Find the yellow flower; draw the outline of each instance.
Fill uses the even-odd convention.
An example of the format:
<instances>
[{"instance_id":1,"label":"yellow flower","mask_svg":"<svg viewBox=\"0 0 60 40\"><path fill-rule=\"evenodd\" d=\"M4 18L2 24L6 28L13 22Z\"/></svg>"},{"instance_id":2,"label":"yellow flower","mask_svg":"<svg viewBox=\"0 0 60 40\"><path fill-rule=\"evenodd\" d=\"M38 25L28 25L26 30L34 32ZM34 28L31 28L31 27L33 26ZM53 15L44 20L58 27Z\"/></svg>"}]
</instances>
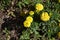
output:
<instances>
[{"instance_id":1,"label":"yellow flower","mask_svg":"<svg viewBox=\"0 0 60 40\"><path fill-rule=\"evenodd\" d=\"M24 23L24 27L30 27L31 23L28 21L24 21L23 25Z\"/></svg>"},{"instance_id":2,"label":"yellow flower","mask_svg":"<svg viewBox=\"0 0 60 40\"><path fill-rule=\"evenodd\" d=\"M41 16L41 20L43 21L47 21L51 18L50 17L47 12L43 12Z\"/></svg>"},{"instance_id":3,"label":"yellow flower","mask_svg":"<svg viewBox=\"0 0 60 40\"><path fill-rule=\"evenodd\" d=\"M42 4L38 3L36 5L36 10L40 11L44 9L42 8L44 8Z\"/></svg>"},{"instance_id":4,"label":"yellow flower","mask_svg":"<svg viewBox=\"0 0 60 40\"><path fill-rule=\"evenodd\" d=\"M58 38L60 38L60 32L58 32L57 36L58 34Z\"/></svg>"},{"instance_id":5,"label":"yellow flower","mask_svg":"<svg viewBox=\"0 0 60 40\"><path fill-rule=\"evenodd\" d=\"M29 13L30 15L34 15L34 11L30 11Z\"/></svg>"},{"instance_id":6,"label":"yellow flower","mask_svg":"<svg viewBox=\"0 0 60 40\"><path fill-rule=\"evenodd\" d=\"M27 21L32 22L33 20L34 19L30 16L29 15L26 19Z\"/></svg>"}]
</instances>

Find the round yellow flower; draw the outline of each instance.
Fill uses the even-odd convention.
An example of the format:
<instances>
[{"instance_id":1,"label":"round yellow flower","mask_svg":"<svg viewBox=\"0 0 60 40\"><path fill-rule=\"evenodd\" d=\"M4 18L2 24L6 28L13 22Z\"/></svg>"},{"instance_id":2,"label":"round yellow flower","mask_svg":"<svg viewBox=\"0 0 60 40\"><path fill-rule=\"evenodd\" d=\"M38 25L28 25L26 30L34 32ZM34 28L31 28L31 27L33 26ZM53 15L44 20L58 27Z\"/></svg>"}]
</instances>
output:
<instances>
[{"instance_id":1,"label":"round yellow flower","mask_svg":"<svg viewBox=\"0 0 60 40\"><path fill-rule=\"evenodd\" d=\"M47 12L43 12L41 16L41 20L43 21L47 21L51 18L50 17Z\"/></svg>"},{"instance_id":2,"label":"round yellow flower","mask_svg":"<svg viewBox=\"0 0 60 40\"><path fill-rule=\"evenodd\" d=\"M30 11L29 13L30 15L34 15L34 11Z\"/></svg>"},{"instance_id":3,"label":"round yellow flower","mask_svg":"<svg viewBox=\"0 0 60 40\"><path fill-rule=\"evenodd\" d=\"M58 32L57 36L58 34L58 38L60 38L60 32Z\"/></svg>"},{"instance_id":4,"label":"round yellow flower","mask_svg":"<svg viewBox=\"0 0 60 40\"><path fill-rule=\"evenodd\" d=\"M44 8L42 4L38 3L36 5L36 10L40 11L44 9L42 8Z\"/></svg>"},{"instance_id":5,"label":"round yellow flower","mask_svg":"<svg viewBox=\"0 0 60 40\"><path fill-rule=\"evenodd\" d=\"M30 27L31 23L28 21L24 21L23 25L24 23L24 27Z\"/></svg>"},{"instance_id":6,"label":"round yellow flower","mask_svg":"<svg viewBox=\"0 0 60 40\"><path fill-rule=\"evenodd\" d=\"M30 16L29 15L26 19L27 21L32 22L33 20L34 19Z\"/></svg>"}]
</instances>

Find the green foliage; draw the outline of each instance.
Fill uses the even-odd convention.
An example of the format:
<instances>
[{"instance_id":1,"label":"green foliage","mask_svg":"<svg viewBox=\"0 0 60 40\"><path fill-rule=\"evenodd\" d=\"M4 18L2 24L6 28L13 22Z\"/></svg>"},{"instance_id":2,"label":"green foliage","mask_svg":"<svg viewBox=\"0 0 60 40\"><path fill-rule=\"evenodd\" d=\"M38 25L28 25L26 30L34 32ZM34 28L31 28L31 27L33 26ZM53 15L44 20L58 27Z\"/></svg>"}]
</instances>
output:
<instances>
[{"instance_id":1,"label":"green foliage","mask_svg":"<svg viewBox=\"0 0 60 40\"><path fill-rule=\"evenodd\" d=\"M0 10L2 10L7 6L10 4L11 0L3 0L1 1L0 2L1 2L0 5Z\"/></svg>"},{"instance_id":2,"label":"green foliage","mask_svg":"<svg viewBox=\"0 0 60 40\"><path fill-rule=\"evenodd\" d=\"M30 28L26 28L22 24L25 21L22 21L22 23L19 25L20 26L20 28L24 28L22 29L22 34L20 36L19 40L23 40L26 39L26 40L44 40L45 39L45 40L55 40L58 32L60 32L60 28L58 24L60 23L60 3L57 2L56 0L55 1L54 0L51 1L51 0L46 0L44 1L44 0L22 0L20 1L20 0L16 3L16 6L18 6L18 9L20 9L18 10L19 12L18 12L18 15L20 15L21 12L22 12L22 14L25 13L22 10L24 10L24 7L25 9L28 9L28 12L26 13L27 15L24 15L24 18L22 17L23 20L25 20L25 19L27 16L30 16L28 13L29 13L29 11L31 11L31 10L34 11L35 14L32 16L31 17L33 17L33 22L31 24ZM46 22L42 21L40 18L41 15L42 14L42 12L48 12L49 15L50 17L50 20ZM36 12L35 6L37 3L41 3L44 6L44 10L38 12ZM0 4L0 9L4 9L5 8L5 6L8 6L10 2L10 0L2 0L2 3ZM4 32L6 32L7 36L9 32L7 31L7 29ZM18 17L21 17L21 16L18 16ZM21 21L21 18L19 19ZM21 10L21 12L19 10ZM15 7L16 8L16 7ZM17 13L16 13L17 14ZM16 16L17 17L17 16ZM17 19L17 18L16 19ZM10 26L9 26L10 27ZM57 38L58 38L58 37Z\"/></svg>"},{"instance_id":3,"label":"green foliage","mask_svg":"<svg viewBox=\"0 0 60 40\"><path fill-rule=\"evenodd\" d=\"M20 39L31 39L29 38L30 34L29 30L25 30L27 31L23 31L21 36Z\"/></svg>"},{"instance_id":4,"label":"green foliage","mask_svg":"<svg viewBox=\"0 0 60 40\"><path fill-rule=\"evenodd\" d=\"M6 27L4 31L3 29L3 32L6 33L6 40L10 40L10 33L7 29Z\"/></svg>"},{"instance_id":5,"label":"green foliage","mask_svg":"<svg viewBox=\"0 0 60 40\"><path fill-rule=\"evenodd\" d=\"M25 7L26 7L26 4L27 6L31 4L31 5L35 5L36 3L40 3L41 2L42 4L42 0L31 0L33 1L29 0L21 0L23 1L19 1L17 4L17 7L18 5L21 10L22 6Z\"/></svg>"}]
</instances>

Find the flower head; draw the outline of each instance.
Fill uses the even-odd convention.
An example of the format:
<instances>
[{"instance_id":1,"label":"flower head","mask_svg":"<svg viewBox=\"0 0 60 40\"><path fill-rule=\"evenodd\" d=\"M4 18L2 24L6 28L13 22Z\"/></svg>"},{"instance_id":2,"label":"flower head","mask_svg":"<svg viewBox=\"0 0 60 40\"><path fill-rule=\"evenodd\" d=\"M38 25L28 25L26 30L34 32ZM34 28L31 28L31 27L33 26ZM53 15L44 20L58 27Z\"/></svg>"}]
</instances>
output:
<instances>
[{"instance_id":1,"label":"flower head","mask_svg":"<svg viewBox=\"0 0 60 40\"><path fill-rule=\"evenodd\" d=\"M24 23L24 27L30 27L31 23L28 21L24 21L23 25Z\"/></svg>"},{"instance_id":2,"label":"flower head","mask_svg":"<svg viewBox=\"0 0 60 40\"><path fill-rule=\"evenodd\" d=\"M42 8L44 8L42 4L38 3L36 5L36 10L40 11L44 9Z\"/></svg>"},{"instance_id":3,"label":"flower head","mask_svg":"<svg viewBox=\"0 0 60 40\"><path fill-rule=\"evenodd\" d=\"M43 12L41 16L41 20L43 21L47 21L51 18L50 17L47 12Z\"/></svg>"},{"instance_id":4,"label":"flower head","mask_svg":"<svg viewBox=\"0 0 60 40\"><path fill-rule=\"evenodd\" d=\"M27 21L32 22L33 20L34 19L30 16L29 15L26 19Z\"/></svg>"},{"instance_id":5,"label":"flower head","mask_svg":"<svg viewBox=\"0 0 60 40\"><path fill-rule=\"evenodd\" d=\"M30 11L29 13L30 15L34 15L34 11Z\"/></svg>"}]
</instances>

